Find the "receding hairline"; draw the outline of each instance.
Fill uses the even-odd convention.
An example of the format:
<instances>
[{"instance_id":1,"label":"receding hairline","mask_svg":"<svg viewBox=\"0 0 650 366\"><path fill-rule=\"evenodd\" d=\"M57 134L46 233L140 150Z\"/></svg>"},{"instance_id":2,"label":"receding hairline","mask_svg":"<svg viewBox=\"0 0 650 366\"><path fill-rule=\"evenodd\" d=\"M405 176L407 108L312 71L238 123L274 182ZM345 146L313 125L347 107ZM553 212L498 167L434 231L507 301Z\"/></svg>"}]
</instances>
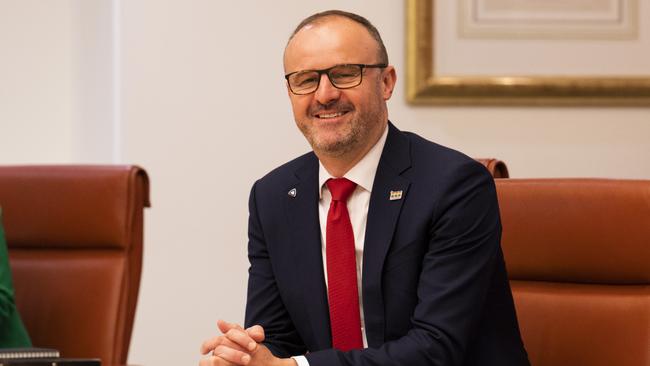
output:
<instances>
[{"instance_id":1,"label":"receding hairline","mask_svg":"<svg viewBox=\"0 0 650 366\"><path fill-rule=\"evenodd\" d=\"M389 63L387 52L381 36L375 26L368 20L360 15L340 10L330 10L322 12L316 13L302 20L291 34L285 46L283 59L286 55L286 51L289 45L294 38L300 31L309 26L316 26L321 25L333 19L340 19L347 20L362 26L368 33L375 42L377 47L378 63L387 64Z\"/></svg>"}]
</instances>

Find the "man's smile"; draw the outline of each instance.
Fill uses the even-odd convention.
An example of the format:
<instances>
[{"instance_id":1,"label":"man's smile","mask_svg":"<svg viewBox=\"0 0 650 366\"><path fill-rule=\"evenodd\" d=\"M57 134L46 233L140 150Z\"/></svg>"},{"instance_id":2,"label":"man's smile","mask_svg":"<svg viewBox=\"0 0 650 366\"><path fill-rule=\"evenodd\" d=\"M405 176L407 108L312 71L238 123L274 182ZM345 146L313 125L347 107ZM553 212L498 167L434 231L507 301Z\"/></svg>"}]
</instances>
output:
<instances>
[{"instance_id":1,"label":"man's smile","mask_svg":"<svg viewBox=\"0 0 650 366\"><path fill-rule=\"evenodd\" d=\"M319 119L326 120L328 120L335 119L344 115L348 113L348 111L329 112L325 111L324 112L316 113L314 116Z\"/></svg>"},{"instance_id":2,"label":"man's smile","mask_svg":"<svg viewBox=\"0 0 650 366\"><path fill-rule=\"evenodd\" d=\"M333 113L324 113L316 114L316 117L322 119L328 119L335 118L341 116L348 112L335 112Z\"/></svg>"}]
</instances>

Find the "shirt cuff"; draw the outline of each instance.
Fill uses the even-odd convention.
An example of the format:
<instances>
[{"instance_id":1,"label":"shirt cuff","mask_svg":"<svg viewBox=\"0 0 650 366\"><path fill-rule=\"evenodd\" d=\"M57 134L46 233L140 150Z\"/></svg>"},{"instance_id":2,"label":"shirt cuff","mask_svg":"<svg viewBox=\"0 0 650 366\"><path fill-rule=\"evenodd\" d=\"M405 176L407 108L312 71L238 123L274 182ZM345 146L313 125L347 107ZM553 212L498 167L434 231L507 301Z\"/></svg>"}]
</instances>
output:
<instances>
[{"instance_id":1,"label":"shirt cuff","mask_svg":"<svg viewBox=\"0 0 650 366\"><path fill-rule=\"evenodd\" d=\"M292 358L295 360L298 366L309 366L309 363L305 356L293 356Z\"/></svg>"}]
</instances>

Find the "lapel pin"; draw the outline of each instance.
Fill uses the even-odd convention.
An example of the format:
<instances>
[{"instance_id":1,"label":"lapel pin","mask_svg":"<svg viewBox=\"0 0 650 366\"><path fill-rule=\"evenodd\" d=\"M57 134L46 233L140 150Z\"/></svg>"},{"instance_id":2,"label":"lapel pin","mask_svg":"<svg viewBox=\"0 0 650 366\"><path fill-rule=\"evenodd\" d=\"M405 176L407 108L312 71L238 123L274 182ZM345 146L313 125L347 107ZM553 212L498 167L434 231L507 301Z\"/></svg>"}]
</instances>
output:
<instances>
[{"instance_id":1,"label":"lapel pin","mask_svg":"<svg viewBox=\"0 0 650 366\"><path fill-rule=\"evenodd\" d=\"M296 188L292 188L288 193L289 196L293 198L295 198L297 194L297 192Z\"/></svg>"},{"instance_id":2,"label":"lapel pin","mask_svg":"<svg viewBox=\"0 0 650 366\"><path fill-rule=\"evenodd\" d=\"M398 200L402 199L403 192L402 190L396 191L392 191L391 189L390 194L389 198L390 200L391 201Z\"/></svg>"}]
</instances>

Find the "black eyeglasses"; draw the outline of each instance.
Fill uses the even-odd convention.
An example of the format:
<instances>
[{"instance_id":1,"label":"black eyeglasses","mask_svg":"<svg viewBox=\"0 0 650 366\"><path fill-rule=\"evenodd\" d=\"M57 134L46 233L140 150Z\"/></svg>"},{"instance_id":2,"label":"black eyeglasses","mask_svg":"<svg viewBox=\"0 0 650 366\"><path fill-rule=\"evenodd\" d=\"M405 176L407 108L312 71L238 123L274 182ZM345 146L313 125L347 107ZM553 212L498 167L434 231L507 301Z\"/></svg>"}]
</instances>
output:
<instances>
[{"instance_id":1,"label":"black eyeglasses","mask_svg":"<svg viewBox=\"0 0 650 366\"><path fill-rule=\"evenodd\" d=\"M388 64L374 64L370 65L364 64L341 64L326 69L318 70L305 70L293 72L285 75L287 82L292 93L299 95L309 94L315 92L318 88L322 74L326 74L333 86L339 89L347 89L355 87L362 83L363 68L385 68Z\"/></svg>"}]
</instances>

